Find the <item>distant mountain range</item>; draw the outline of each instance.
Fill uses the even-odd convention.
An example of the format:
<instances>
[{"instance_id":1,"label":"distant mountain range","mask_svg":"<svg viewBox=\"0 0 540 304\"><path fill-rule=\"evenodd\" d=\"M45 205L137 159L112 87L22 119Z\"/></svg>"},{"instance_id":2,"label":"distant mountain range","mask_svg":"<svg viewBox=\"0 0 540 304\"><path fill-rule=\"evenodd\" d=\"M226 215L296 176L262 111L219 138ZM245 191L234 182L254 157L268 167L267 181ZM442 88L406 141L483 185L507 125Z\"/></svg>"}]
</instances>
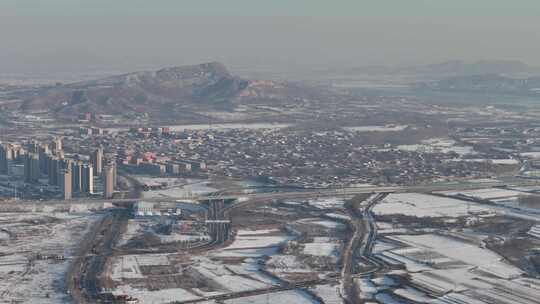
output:
<instances>
[{"instance_id":1,"label":"distant mountain range","mask_svg":"<svg viewBox=\"0 0 540 304\"><path fill-rule=\"evenodd\" d=\"M193 115L206 110L228 110L239 104L253 104L296 103L311 100L329 100L333 93L323 88L306 86L295 83L244 79L231 75L223 64L215 62L196 65L166 68L156 71L136 72L93 80L17 91L11 98L21 101L18 109L28 112L49 112L61 117L68 118L78 114L88 112L98 114L121 114L146 113L156 118L176 119ZM540 95L540 77L530 75L540 75L537 69L517 61L481 61L470 64L458 60L445 63L405 68L364 68L361 73L389 73L381 75L392 75L396 73L421 75L422 83L415 85L417 89L453 91L482 92L529 95Z\"/></svg>"},{"instance_id":2,"label":"distant mountain range","mask_svg":"<svg viewBox=\"0 0 540 304\"><path fill-rule=\"evenodd\" d=\"M540 95L540 76L521 78L513 78L504 76L497 74L485 74L483 75L460 76L452 77L437 81L418 84L416 89L426 89L440 91L470 92L483 93L491 93L529 96Z\"/></svg>"},{"instance_id":3,"label":"distant mountain range","mask_svg":"<svg viewBox=\"0 0 540 304\"><path fill-rule=\"evenodd\" d=\"M533 67L519 61L507 60L486 60L469 63L462 61L456 60L441 63L409 67L376 67L358 68L357 71L373 75L377 75L381 78L396 76L408 76L404 77L415 89L452 92L466 92L531 96L540 95L540 67Z\"/></svg>"},{"instance_id":4,"label":"distant mountain range","mask_svg":"<svg viewBox=\"0 0 540 304\"><path fill-rule=\"evenodd\" d=\"M423 66L407 68L404 70L421 74L432 74L447 75L451 74L458 75L468 75L491 74L517 74L540 73L540 68L530 66L522 62L510 60L486 60L469 63L462 61L456 60L437 64L423 65Z\"/></svg>"},{"instance_id":5,"label":"distant mountain range","mask_svg":"<svg viewBox=\"0 0 540 304\"><path fill-rule=\"evenodd\" d=\"M486 74L499 74L511 76L526 75L540 75L540 67L536 67L530 66L520 61L512 60L485 60L469 63L458 60L454 60L441 63L416 66L397 67L385 66L371 66L355 68L352 70L359 73L390 74L404 74L438 78L444 77L455 76L479 75Z\"/></svg>"}]
</instances>

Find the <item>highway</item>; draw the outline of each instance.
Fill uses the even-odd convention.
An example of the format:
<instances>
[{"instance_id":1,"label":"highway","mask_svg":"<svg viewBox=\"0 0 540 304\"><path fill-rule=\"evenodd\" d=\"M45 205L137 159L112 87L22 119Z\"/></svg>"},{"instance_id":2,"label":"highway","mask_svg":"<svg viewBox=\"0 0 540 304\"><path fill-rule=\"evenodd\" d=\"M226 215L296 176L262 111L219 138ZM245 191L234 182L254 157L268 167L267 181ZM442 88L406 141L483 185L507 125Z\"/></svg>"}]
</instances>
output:
<instances>
[{"instance_id":1,"label":"highway","mask_svg":"<svg viewBox=\"0 0 540 304\"><path fill-rule=\"evenodd\" d=\"M377 226L372 210L374 206L385 198L389 193L378 193L372 200L368 201L366 206L362 208L361 214L363 219L364 233L360 249L358 253L358 258L364 260L373 267L360 273L355 274L355 277L365 277L382 270L386 266L371 254L377 238Z\"/></svg>"},{"instance_id":2,"label":"highway","mask_svg":"<svg viewBox=\"0 0 540 304\"><path fill-rule=\"evenodd\" d=\"M124 210L117 210L107 215L99 224L98 229L98 233L93 234L89 242L92 246L90 252L93 254L86 254L78 264L78 269L74 269L79 286L73 286L79 288L80 292L84 299L77 298L78 302L88 303L92 303L99 298L100 288L99 277L105 266L106 261L113 253L113 248L115 244L120 236L122 223L128 220L128 212Z\"/></svg>"},{"instance_id":3,"label":"highway","mask_svg":"<svg viewBox=\"0 0 540 304\"><path fill-rule=\"evenodd\" d=\"M100 276L104 269L107 261L113 254L114 248L123 230L122 228L128 221L130 214L130 209L111 209L98 221L94 224L86 234L77 251L77 255L74 259L66 276L67 280L66 287L74 302L79 303L96 303L100 296L101 287ZM134 179L129 179L130 189L129 195L135 197L140 196L140 186Z\"/></svg>"},{"instance_id":4,"label":"highway","mask_svg":"<svg viewBox=\"0 0 540 304\"><path fill-rule=\"evenodd\" d=\"M228 208L226 208L223 200L211 200L209 204L206 223L209 229L209 232L212 238L212 242L209 244L207 249L209 250L213 248L218 247L227 242L231 237L230 220L228 216Z\"/></svg>"},{"instance_id":5,"label":"highway","mask_svg":"<svg viewBox=\"0 0 540 304\"><path fill-rule=\"evenodd\" d=\"M134 202L140 201L160 203L171 203L188 200L193 201L228 200L234 200L240 198L247 200L286 199L327 197L353 196L358 194L379 193L401 193L406 192L423 193L427 193L439 191L470 190L494 187L515 186L529 186L538 185L536 181L519 179L507 182L503 181L499 182L467 183L443 184L437 184L413 186L376 186L335 188L317 189L310 189L290 191L245 193L253 189L248 188L235 192L222 191L217 195L198 195L179 197L137 198L105 199L80 198L67 201L61 200L57 200L37 201L33 200L27 201L21 200L0 202L0 206L16 203L21 205L28 204L51 205L82 204L89 204L110 203L121 204L126 203L130 204Z\"/></svg>"},{"instance_id":6,"label":"highway","mask_svg":"<svg viewBox=\"0 0 540 304\"><path fill-rule=\"evenodd\" d=\"M365 276L373 273L381 269L381 264L371 260L371 252L377 236L376 229L376 225L371 210L375 205L386 197L389 193L378 193L369 196L361 201L353 199L347 206L347 212L350 217L350 228L354 231L346 246L342 258L341 281L341 293L347 303L356 303L359 297L354 286L354 278L360 276ZM368 269L360 273L358 271L359 260L365 261L367 265L372 265Z\"/></svg>"}]
</instances>

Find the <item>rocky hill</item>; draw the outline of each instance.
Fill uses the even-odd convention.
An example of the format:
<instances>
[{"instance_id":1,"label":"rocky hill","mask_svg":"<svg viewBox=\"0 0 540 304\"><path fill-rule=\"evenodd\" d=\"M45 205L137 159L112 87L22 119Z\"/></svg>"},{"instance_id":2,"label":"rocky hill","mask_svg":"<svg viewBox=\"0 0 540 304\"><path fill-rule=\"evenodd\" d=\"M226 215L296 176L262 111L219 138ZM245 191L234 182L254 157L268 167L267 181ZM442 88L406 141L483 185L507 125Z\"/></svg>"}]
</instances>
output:
<instances>
[{"instance_id":1,"label":"rocky hill","mask_svg":"<svg viewBox=\"0 0 540 304\"><path fill-rule=\"evenodd\" d=\"M42 90L22 103L21 109L28 112L39 111L53 111L60 114L69 115L87 112L102 114L120 114L128 112L142 112L151 113L173 111L180 107L194 104L203 107L218 107L231 102L241 92L248 86L248 81L232 76L222 64L214 62L198 65L167 68L156 71L137 72L95 80L51 87Z\"/></svg>"}]
</instances>

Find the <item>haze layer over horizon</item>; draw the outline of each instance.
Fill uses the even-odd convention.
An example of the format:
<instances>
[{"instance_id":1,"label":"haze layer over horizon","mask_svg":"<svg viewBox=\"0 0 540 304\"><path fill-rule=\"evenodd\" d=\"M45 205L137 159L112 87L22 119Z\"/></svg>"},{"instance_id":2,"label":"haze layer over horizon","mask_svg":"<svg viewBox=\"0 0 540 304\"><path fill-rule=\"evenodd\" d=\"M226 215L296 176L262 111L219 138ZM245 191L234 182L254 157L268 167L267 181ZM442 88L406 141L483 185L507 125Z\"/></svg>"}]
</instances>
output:
<instances>
[{"instance_id":1,"label":"haze layer over horizon","mask_svg":"<svg viewBox=\"0 0 540 304\"><path fill-rule=\"evenodd\" d=\"M532 65L540 65L540 24L535 20L540 13L540 2L531 0L505 1L501 0L407 1L392 0L380 1L347 0L333 1L301 0L250 1L246 0L215 1L209 0L186 1L96 0L49 0L45 2L36 0L5 0L0 3L0 35L3 41L0 50L0 64L3 72L45 72L102 69L134 70L139 68L193 64L210 61L220 61L227 65L246 67L271 67L277 70L301 68L307 66L324 68L375 65L411 65L432 63L456 59L471 61L486 59L521 60Z\"/></svg>"}]
</instances>

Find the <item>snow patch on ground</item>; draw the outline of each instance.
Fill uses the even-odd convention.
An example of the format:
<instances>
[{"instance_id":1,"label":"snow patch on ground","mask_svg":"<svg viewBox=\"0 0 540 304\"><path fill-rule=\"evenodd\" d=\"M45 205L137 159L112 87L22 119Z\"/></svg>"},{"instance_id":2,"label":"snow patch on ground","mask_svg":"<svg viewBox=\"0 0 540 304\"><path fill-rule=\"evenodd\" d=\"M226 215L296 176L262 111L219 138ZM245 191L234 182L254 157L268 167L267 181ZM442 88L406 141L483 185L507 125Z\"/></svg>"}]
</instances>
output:
<instances>
[{"instance_id":1,"label":"snow patch on ground","mask_svg":"<svg viewBox=\"0 0 540 304\"><path fill-rule=\"evenodd\" d=\"M335 221L327 220L322 220L318 218L306 218L308 219L297 220L298 223L314 225L320 226L329 229L342 230L346 228L346 227L343 223Z\"/></svg>"},{"instance_id":2,"label":"snow patch on ground","mask_svg":"<svg viewBox=\"0 0 540 304\"><path fill-rule=\"evenodd\" d=\"M340 254L340 247L338 244L334 243L306 243L304 248L303 250L303 254L307 255L318 256L325 256L329 257L338 258Z\"/></svg>"},{"instance_id":3,"label":"snow patch on ground","mask_svg":"<svg viewBox=\"0 0 540 304\"><path fill-rule=\"evenodd\" d=\"M238 236L253 235L261 235L275 233L277 233L281 230L275 229L260 229L258 230L241 230L237 231L236 235Z\"/></svg>"},{"instance_id":4,"label":"snow patch on ground","mask_svg":"<svg viewBox=\"0 0 540 304\"><path fill-rule=\"evenodd\" d=\"M232 244L224 249L225 250L243 249L273 247L278 246L292 239L292 237L284 235L271 236L255 235L243 235L237 236Z\"/></svg>"},{"instance_id":5,"label":"snow patch on ground","mask_svg":"<svg viewBox=\"0 0 540 304\"><path fill-rule=\"evenodd\" d=\"M305 293L300 291L292 291L286 291L273 293L233 299L225 301L226 304L256 304L279 303L310 304L319 303L313 299Z\"/></svg>"},{"instance_id":6,"label":"snow patch on ground","mask_svg":"<svg viewBox=\"0 0 540 304\"><path fill-rule=\"evenodd\" d=\"M314 293L322 299L325 304L342 304L343 300L340 295L339 290L340 286L338 285L316 285L313 289Z\"/></svg>"},{"instance_id":7,"label":"snow patch on ground","mask_svg":"<svg viewBox=\"0 0 540 304\"><path fill-rule=\"evenodd\" d=\"M300 273L311 272L312 270L308 268L300 261L299 261L297 257L293 255L273 255L265 264L275 272L287 272Z\"/></svg>"},{"instance_id":8,"label":"snow patch on ground","mask_svg":"<svg viewBox=\"0 0 540 304\"><path fill-rule=\"evenodd\" d=\"M156 290L142 290L133 288L128 285L119 285L113 292L113 294L118 295L129 295L138 299L142 303L150 303L155 304L170 303L176 301L180 299L184 301L198 299L201 298L191 293L186 290L179 288Z\"/></svg>"},{"instance_id":9,"label":"snow patch on ground","mask_svg":"<svg viewBox=\"0 0 540 304\"><path fill-rule=\"evenodd\" d=\"M321 209L330 209L343 208L344 204L345 203L343 199L339 198L327 198L325 199L309 200L308 203L312 206Z\"/></svg>"}]
</instances>

